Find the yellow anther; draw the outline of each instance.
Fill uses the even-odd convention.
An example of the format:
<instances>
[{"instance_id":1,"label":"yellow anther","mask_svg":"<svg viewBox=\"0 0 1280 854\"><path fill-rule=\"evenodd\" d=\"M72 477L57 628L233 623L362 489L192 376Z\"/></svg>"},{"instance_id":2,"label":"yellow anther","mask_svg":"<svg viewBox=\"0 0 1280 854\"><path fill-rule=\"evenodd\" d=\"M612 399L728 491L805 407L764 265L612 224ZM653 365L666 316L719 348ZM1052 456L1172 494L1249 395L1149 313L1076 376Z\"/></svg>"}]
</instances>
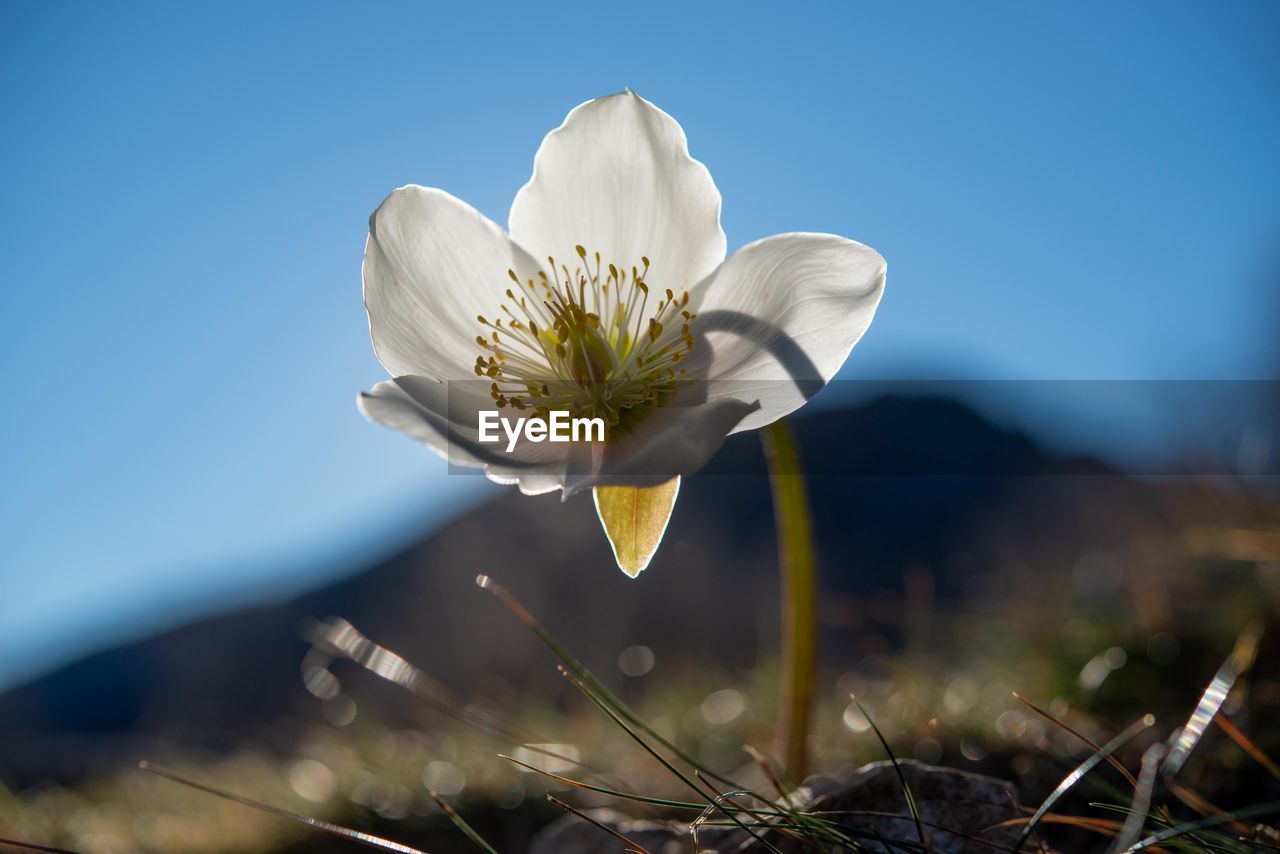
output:
<instances>
[{"instance_id":1,"label":"yellow anther","mask_svg":"<svg viewBox=\"0 0 1280 854\"><path fill-rule=\"evenodd\" d=\"M493 331L489 337L477 336L477 344L490 354L476 358L475 373L492 378L491 395L498 405L533 410L539 418L554 410L568 408L581 415L602 417L610 425L618 425L632 407L665 400L689 380L677 380L694 342L689 323L695 315L684 310L678 336L666 334L667 313L688 303L688 293L662 288L663 297L655 305L648 302L649 286L645 279L652 262L642 255L640 268L630 264L631 279L617 263L604 263L601 255L577 244L573 247L582 265L572 270L548 255L546 267L523 283L512 268L507 275L521 290L506 289L507 302L499 306L506 320L477 315L477 322Z\"/></svg>"}]
</instances>

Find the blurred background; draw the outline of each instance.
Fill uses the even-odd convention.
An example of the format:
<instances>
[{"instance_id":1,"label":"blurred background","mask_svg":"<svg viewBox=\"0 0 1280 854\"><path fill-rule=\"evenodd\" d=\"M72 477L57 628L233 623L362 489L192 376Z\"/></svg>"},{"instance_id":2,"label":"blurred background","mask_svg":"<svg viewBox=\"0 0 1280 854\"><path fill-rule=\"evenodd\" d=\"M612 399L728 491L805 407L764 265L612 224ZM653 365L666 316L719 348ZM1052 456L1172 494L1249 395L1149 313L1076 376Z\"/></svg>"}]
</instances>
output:
<instances>
[{"instance_id":1,"label":"blurred background","mask_svg":"<svg viewBox=\"0 0 1280 854\"><path fill-rule=\"evenodd\" d=\"M828 771L864 758L866 723L845 708L849 689L870 697L909 755L1042 781L1034 758L1056 746L1008 704L1013 689L1124 725L1146 702L1187 713L1245 622L1274 615L1280 582L1276 486L1280 291L1280 8L1271 3L844 4L482 7L421 3L6 3L0 6L0 369L9 392L0 434L0 829L83 850L318 850L295 827L177 794L128 770L142 757L165 761L405 839L438 832L425 787L476 802L509 851L551 815L481 737L461 734L370 674L328 667L337 616L450 685L583 750L606 736L576 712L549 659L471 580L479 571L497 576L593 664L720 762L771 719L777 596L769 495L755 438L734 439L706 474L690 479L662 551L637 583L616 572L587 500L523 499L478 477L454 476L419 444L361 419L354 396L385 377L370 348L359 279L368 216L391 189L410 182L442 187L502 224L541 139L578 102L630 87L676 117L721 190L730 248L789 229L837 232L876 247L890 263L887 292L870 333L797 427L811 471L825 584L823 721L817 746Z\"/></svg>"}]
</instances>

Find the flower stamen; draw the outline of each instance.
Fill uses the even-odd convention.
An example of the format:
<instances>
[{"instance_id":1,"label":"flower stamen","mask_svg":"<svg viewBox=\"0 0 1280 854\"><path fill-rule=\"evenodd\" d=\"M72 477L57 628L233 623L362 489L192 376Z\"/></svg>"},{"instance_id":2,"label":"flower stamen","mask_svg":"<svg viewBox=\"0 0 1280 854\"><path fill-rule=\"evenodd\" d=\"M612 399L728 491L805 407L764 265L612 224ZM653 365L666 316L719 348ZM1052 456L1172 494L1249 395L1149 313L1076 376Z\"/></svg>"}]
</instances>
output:
<instances>
[{"instance_id":1,"label":"flower stamen","mask_svg":"<svg viewBox=\"0 0 1280 854\"><path fill-rule=\"evenodd\" d=\"M476 336L482 352L474 366L475 375L491 379L490 395L499 406L532 411L544 417L554 410L567 410L579 417L602 417L610 427L617 426L635 408L658 403L677 393L681 385L693 383L680 363L687 360L696 343L689 326L695 315L685 309L690 295L665 289L651 313L649 309L650 287L645 279L651 266L648 257L642 256L640 267L604 263L600 254L579 245L574 247L580 263L574 270L548 256L547 271L539 271L536 278L522 279L513 269L507 272L517 289L506 288L507 301L498 306L505 318L491 320L480 314L476 319L490 334Z\"/></svg>"}]
</instances>

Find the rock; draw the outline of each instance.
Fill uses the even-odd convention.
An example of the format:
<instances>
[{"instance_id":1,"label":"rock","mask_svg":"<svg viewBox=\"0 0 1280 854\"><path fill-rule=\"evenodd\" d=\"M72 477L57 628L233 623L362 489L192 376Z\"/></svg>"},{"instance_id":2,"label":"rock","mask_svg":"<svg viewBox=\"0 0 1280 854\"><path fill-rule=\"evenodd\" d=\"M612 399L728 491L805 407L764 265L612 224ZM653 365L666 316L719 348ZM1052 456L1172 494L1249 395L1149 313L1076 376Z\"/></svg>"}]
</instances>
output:
<instances>
[{"instance_id":1,"label":"rock","mask_svg":"<svg viewBox=\"0 0 1280 854\"><path fill-rule=\"evenodd\" d=\"M992 851L994 846L1008 848L1017 838L1017 828L991 829L996 824L1023 815L1011 783L977 774L904 760L898 763L917 805L931 852L963 854ZM918 830L908 811L900 780L890 761L868 764L843 781L815 777L791 794L792 803L805 812L820 812L845 826L846 835L857 840L864 851L882 852L893 850L878 839L919 845ZM593 819L613 829L652 854L673 854L695 850L688 822L631 819L610 808L587 812ZM534 841L531 854L623 854L627 847L606 832L569 814L545 829ZM739 828L702 827L697 834L698 852L753 854L767 849ZM816 849L775 831L766 836L771 844L785 853L812 852ZM847 850L842 846L831 846L828 851Z\"/></svg>"}]
</instances>

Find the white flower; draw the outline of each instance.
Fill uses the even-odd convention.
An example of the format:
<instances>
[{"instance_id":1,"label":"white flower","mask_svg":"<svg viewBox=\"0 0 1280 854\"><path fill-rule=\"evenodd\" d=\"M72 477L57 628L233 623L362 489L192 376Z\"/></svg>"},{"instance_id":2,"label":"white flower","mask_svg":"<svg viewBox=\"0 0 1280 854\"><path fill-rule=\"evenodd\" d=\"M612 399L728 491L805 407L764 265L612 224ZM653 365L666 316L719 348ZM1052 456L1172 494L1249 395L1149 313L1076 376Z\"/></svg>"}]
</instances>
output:
<instances>
[{"instance_id":1,"label":"white flower","mask_svg":"<svg viewBox=\"0 0 1280 854\"><path fill-rule=\"evenodd\" d=\"M731 433L763 426L797 409L836 373L871 321L885 282L885 261L873 249L839 236L807 233L782 234L749 244L728 257L719 218L721 198L705 166L690 157L683 131L671 117L630 91L581 104L541 143L532 177L516 196L509 217L509 234L474 209L441 190L410 185L394 191L372 215L362 277L375 353L392 377L358 399L365 416L419 439L457 465L483 468L489 477L535 495L560 488L565 497L590 486L651 485L700 468ZM522 442L514 450L478 441L478 412L497 409L514 417L563 410L600 417L610 426L604 446Z\"/></svg>"}]
</instances>

